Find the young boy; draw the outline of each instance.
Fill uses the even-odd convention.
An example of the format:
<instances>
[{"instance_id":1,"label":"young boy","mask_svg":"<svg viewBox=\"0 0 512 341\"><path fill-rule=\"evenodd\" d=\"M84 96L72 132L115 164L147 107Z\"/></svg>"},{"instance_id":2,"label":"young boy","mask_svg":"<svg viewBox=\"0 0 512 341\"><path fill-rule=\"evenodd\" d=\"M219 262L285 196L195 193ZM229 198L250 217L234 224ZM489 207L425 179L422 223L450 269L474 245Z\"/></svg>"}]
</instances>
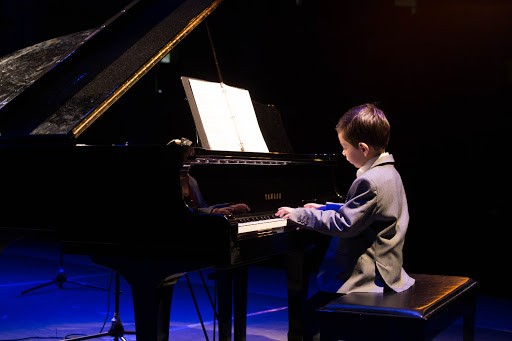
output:
<instances>
[{"instance_id":1,"label":"young boy","mask_svg":"<svg viewBox=\"0 0 512 341\"><path fill-rule=\"evenodd\" d=\"M411 287L415 281L402 268L403 261L402 250L409 219L407 201L401 178L394 166L393 156L385 152L390 136L390 126L383 112L370 103L352 108L342 116L336 127L343 154L351 164L358 168L357 177L350 187L345 204L328 203L324 205L308 204L301 208L280 207L276 215L293 221L303 227L333 236L318 274L319 294L345 294L353 292L382 292L386 290L401 292Z\"/></svg>"}]
</instances>

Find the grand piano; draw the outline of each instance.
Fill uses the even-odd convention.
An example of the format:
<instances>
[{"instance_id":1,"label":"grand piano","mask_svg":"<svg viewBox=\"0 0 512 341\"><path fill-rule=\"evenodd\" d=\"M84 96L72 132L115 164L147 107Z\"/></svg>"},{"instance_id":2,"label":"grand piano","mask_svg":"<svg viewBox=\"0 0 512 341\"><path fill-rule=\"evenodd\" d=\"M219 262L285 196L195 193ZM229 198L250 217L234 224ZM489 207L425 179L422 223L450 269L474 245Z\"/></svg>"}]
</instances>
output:
<instances>
[{"instance_id":1,"label":"grand piano","mask_svg":"<svg viewBox=\"0 0 512 341\"><path fill-rule=\"evenodd\" d=\"M326 239L314 232L297 229L281 219L268 219L279 206L298 206L311 201L325 202L336 197L332 178L336 162L335 155L301 155L292 153L288 144L273 129L280 124L279 117L271 107L254 103L271 153L259 153L214 151L178 143L166 143L178 136L166 136L160 141L141 138L137 131L132 135L124 133L128 121L142 130L167 122L184 132L190 129L191 115L184 100L174 112L153 112L151 98L130 89L148 87L143 78L168 55L221 4L221 0L139 0L131 3L100 27L57 38L19 51L0 60L2 66L0 102L0 158L2 162L2 213L0 217L0 246L5 247L10 241L23 236L46 235L60 242L65 252L91 255L94 262L117 271L132 286L137 340L167 340L173 284L186 272L214 267L219 281L219 333L222 340L231 340L232 291L235 298L235 339L245 340L247 265L282 255L293 261L287 263L290 324L289 340L301 338L294 331L298 312L307 292L307 272L304 268L304 251ZM241 202L251 207L251 216L228 216L206 213L195 206L190 194L190 176L195 179L207 203ZM134 112L128 103L145 102L145 112ZM185 97L183 88L176 88L177 97ZM128 139L120 144L119 135Z\"/></svg>"}]
</instances>

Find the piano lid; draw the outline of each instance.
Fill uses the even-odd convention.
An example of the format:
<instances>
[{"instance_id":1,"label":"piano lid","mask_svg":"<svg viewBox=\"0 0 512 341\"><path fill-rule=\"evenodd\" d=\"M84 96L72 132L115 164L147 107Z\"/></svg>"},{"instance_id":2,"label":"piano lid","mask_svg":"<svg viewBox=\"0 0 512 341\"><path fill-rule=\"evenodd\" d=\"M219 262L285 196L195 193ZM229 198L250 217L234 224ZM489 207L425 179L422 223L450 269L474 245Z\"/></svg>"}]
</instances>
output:
<instances>
[{"instance_id":1,"label":"piano lid","mask_svg":"<svg viewBox=\"0 0 512 341\"><path fill-rule=\"evenodd\" d=\"M0 135L2 139L23 139L37 136L75 138L79 136L114 103L167 54L189 33L220 5L223 0L140 0L134 1L98 29L93 29L50 40L19 51L0 59Z\"/></svg>"},{"instance_id":2,"label":"piano lid","mask_svg":"<svg viewBox=\"0 0 512 341\"><path fill-rule=\"evenodd\" d=\"M32 46L19 50L0 59L0 109L21 93L37 80L43 75L70 55L81 45L87 41L96 31L96 28L76 33L75 33L36 44Z\"/></svg>"}]
</instances>

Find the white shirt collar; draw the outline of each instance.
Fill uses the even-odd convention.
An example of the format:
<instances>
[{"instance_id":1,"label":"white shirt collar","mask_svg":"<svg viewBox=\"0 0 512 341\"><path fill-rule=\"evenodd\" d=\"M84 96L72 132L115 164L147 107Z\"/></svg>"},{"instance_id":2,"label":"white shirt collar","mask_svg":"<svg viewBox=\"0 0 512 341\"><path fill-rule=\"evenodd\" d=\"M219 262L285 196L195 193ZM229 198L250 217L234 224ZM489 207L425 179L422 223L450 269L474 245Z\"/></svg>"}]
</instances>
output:
<instances>
[{"instance_id":1,"label":"white shirt collar","mask_svg":"<svg viewBox=\"0 0 512 341\"><path fill-rule=\"evenodd\" d=\"M369 169L371 168L371 167L375 162L376 161L382 157L389 155L389 153L385 152L367 161L362 167L357 170L356 175L358 177L362 175L364 173Z\"/></svg>"}]
</instances>

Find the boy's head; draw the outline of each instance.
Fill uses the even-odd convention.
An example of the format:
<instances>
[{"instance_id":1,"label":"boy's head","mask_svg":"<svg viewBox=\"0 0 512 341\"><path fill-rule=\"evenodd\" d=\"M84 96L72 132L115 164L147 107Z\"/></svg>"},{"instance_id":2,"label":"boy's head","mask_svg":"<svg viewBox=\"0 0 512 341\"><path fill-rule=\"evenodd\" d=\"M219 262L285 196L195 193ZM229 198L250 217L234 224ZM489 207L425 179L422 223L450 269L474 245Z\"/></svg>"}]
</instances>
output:
<instances>
[{"instance_id":1,"label":"boy's head","mask_svg":"<svg viewBox=\"0 0 512 341\"><path fill-rule=\"evenodd\" d=\"M343 148L343 153L352 164L359 168L368 160L384 152L389 142L390 134L390 124L382 111L372 104L366 104L352 108L343 115L336 126L336 130L341 144Z\"/></svg>"}]
</instances>

